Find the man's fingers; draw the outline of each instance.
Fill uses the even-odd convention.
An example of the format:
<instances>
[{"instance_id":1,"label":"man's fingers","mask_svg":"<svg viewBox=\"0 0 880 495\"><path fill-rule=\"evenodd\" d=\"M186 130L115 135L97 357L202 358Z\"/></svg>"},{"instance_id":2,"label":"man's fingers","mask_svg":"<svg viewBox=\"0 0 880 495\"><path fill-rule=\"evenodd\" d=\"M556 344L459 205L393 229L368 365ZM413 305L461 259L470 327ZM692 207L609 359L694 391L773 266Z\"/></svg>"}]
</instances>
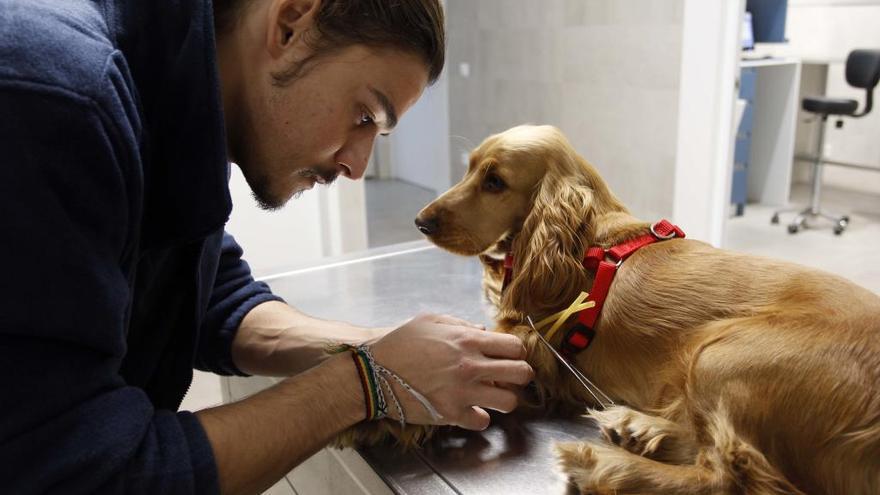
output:
<instances>
[{"instance_id":1,"label":"man's fingers","mask_svg":"<svg viewBox=\"0 0 880 495\"><path fill-rule=\"evenodd\" d=\"M491 357L511 359L524 359L526 356L526 351L519 337L513 335L500 333L491 332L481 337L480 349L484 355Z\"/></svg>"},{"instance_id":2,"label":"man's fingers","mask_svg":"<svg viewBox=\"0 0 880 495\"><path fill-rule=\"evenodd\" d=\"M477 374L477 378L483 382L496 382L500 384L507 383L521 386L526 385L534 379L534 372L530 365L524 361L518 360L494 359L496 360L487 360L480 364Z\"/></svg>"},{"instance_id":3,"label":"man's fingers","mask_svg":"<svg viewBox=\"0 0 880 495\"><path fill-rule=\"evenodd\" d=\"M480 431L484 430L490 425L490 416L485 410L477 406L473 406L464 410L458 421L458 426L469 430Z\"/></svg>"},{"instance_id":4,"label":"man's fingers","mask_svg":"<svg viewBox=\"0 0 880 495\"><path fill-rule=\"evenodd\" d=\"M473 392L475 405L505 413L509 413L515 409L518 403L518 397L516 393L505 389L488 385L481 385Z\"/></svg>"}]
</instances>

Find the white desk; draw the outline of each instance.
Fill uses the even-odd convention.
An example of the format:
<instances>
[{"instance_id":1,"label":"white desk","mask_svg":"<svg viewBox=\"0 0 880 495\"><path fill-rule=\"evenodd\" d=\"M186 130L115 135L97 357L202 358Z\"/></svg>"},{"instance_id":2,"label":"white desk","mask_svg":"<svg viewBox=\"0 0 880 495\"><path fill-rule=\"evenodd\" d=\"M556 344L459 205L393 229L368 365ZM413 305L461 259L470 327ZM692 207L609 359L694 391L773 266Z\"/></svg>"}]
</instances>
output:
<instances>
[{"instance_id":1,"label":"white desk","mask_svg":"<svg viewBox=\"0 0 880 495\"><path fill-rule=\"evenodd\" d=\"M788 203L790 191L799 100L801 61L796 58L786 57L741 61L741 68L751 67L756 69L757 75L748 178L748 201L772 205L784 205Z\"/></svg>"}]
</instances>

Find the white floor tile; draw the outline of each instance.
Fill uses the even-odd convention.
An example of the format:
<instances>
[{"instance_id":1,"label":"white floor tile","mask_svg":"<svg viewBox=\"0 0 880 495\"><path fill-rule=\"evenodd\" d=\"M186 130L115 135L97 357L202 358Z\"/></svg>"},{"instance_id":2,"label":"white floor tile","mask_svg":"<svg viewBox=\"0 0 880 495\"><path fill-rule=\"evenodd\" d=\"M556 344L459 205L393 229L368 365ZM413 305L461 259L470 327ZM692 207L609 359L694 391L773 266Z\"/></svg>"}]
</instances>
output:
<instances>
[{"instance_id":1,"label":"white floor tile","mask_svg":"<svg viewBox=\"0 0 880 495\"><path fill-rule=\"evenodd\" d=\"M829 221L819 221L815 227L793 234L787 233L787 224L795 217L793 213L781 215L781 222L776 226L769 222L775 208L759 205L747 205L744 216L730 219L728 225L726 248L742 252L782 259L836 273L880 294L880 194L873 195L838 189L824 188L822 207L831 211L850 215L851 221L843 235L837 236L833 232ZM796 186L792 192L793 202L801 206L809 199L807 186Z\"/></svg>"}]
</instances>

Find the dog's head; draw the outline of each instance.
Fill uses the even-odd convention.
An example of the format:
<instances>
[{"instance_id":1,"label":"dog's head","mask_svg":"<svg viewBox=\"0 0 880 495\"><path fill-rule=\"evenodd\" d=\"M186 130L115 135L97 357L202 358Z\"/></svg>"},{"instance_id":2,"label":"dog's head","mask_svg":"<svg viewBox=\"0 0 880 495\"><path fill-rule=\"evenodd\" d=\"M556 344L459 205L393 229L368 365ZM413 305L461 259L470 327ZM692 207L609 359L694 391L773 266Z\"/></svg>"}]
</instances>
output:
<instances>
[{"instance_id":1,"label":"dog's head","mask_svg":"<svg viewBox=\"0 0 880 495\"><path fill-rule=\"evenodd\" d=\"M615 212L626 213L625 208L613 195L595 169L580 156L561 132L553 126L518 126L488 138L471 153L468 171L461 181L422 210L415 219L418 229L440 247L457 254L480 256L488 270L495 270L506 252L514 252L516 274L507 291L503 305L525 311L546 309L527 303L538 299L554 303L574 297L584 283L580 262L584 247L594 236L593 219L597 216ZM573 278L564 274L579 275Z\"/></svg>"}]
</instances>

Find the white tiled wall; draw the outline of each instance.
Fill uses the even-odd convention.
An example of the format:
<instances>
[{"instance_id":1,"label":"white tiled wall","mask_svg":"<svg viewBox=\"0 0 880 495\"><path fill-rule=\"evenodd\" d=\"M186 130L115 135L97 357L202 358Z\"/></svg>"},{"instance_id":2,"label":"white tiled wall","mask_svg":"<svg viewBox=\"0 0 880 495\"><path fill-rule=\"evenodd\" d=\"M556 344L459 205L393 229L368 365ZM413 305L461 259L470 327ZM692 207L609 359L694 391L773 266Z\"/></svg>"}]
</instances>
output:
<instances>
[{"instance_id":1,"label":"white tiled wall","mask_svg":"<svg viewBox=\"0 0 880 495\"><path fill-rule=\"evenodd\" d=\"M452 171L454 183L465 171L460 154L489 135L520 123L552 124L561 128L587 160L597 166L617 194L637 215L650 218L671 215L676 142L683 0L450 0L447 5L449 49L448 56ZM460 69L466 63L469 75Z\"/></svg>"}]
</instances>

